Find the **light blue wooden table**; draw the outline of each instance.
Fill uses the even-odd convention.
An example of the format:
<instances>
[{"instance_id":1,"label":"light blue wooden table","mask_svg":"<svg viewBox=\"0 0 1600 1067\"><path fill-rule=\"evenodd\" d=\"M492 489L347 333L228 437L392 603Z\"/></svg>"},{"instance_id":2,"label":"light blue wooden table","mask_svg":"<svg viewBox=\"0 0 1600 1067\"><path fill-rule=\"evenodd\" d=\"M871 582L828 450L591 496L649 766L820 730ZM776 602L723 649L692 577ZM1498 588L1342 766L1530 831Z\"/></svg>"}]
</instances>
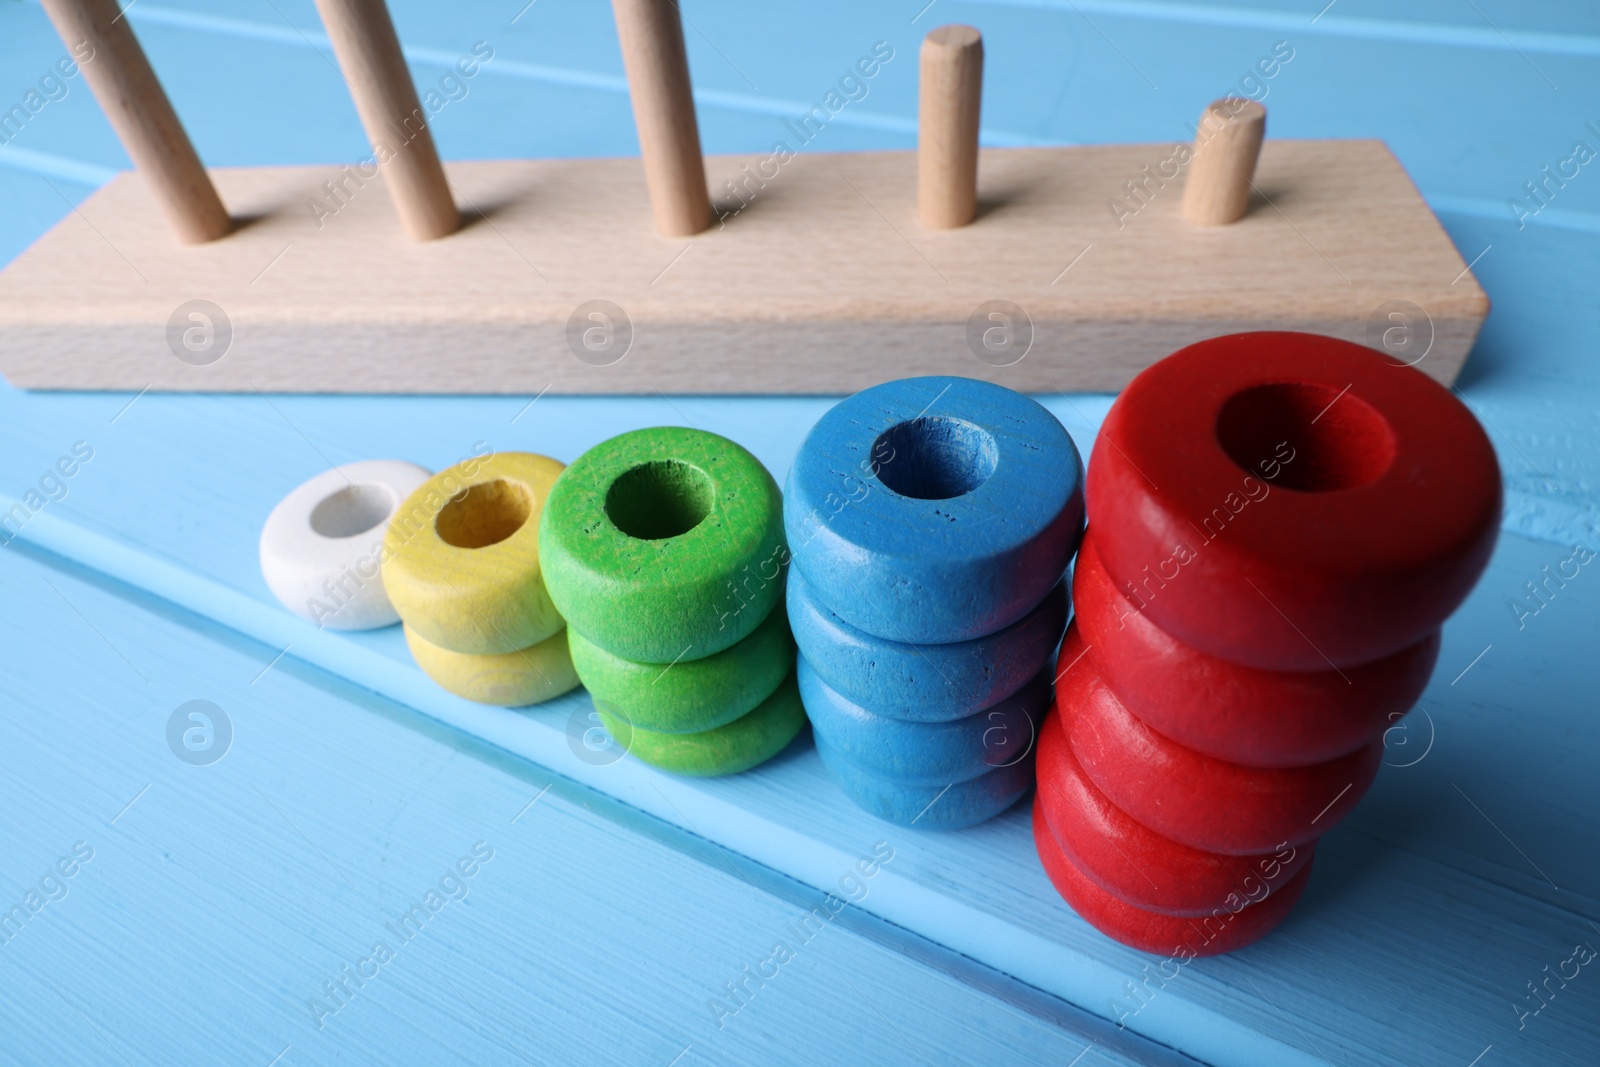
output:
<instances>
[{"instance_id":1,"label":"light blue wooden table","mask_svg":"<svg viewBox=\"0 0 1600 1067\"><path fill-rule=\"evenodd\" d=\"M877 40L897 56L812 147L832 150L913 145L916 44L932 24L972 22L987 38L986 138L994 144L1170 140L1281 40L1295 56L1265 87L1274 135L1386 138L1490 293L1495 306L1459 386L1498 447L1509 495L1504 534L1488 575L1447 629L1439 673L1406 728L1391 734L1386 770L1359 811L1326 839L1304 902L1278 934L1232 957L1196 962L1144 1001L1126 993L1150 959L1105 941L1059 902L1033 856L1024 809L970 832L940 836L881 825L847 805L804 738L771 765L728 781L682 782L584 747L588 705L580 694L529 712L479 708L441 693L415 670L396 631L350 637L317 632L276 607L255 567L258 526L283 492L331 463L391 455L442 468L480 442L572 458L607 435L647 424L689 422L743 441L780 477L827 398L445 398L0 394L0 508L38 488L50 499L0 551L0 910L0 1062L22 1064L597 1063L1440 1064L1600 1063L1600 962L1579 963L1600 946L1600 725L1596 725L1600 563L1562 564L1600 546L1600 163L1587 163L1537 204L1523 190L1584 143L1600 151L1600 9L1588 2L1235 0L1230 5L1138 0L748 4L685 0L706 150L762 151ZM629 154L637 151L608 6L598 0L399 0L394 11L419 83L430 84L479 40L495 57L432 121L446 158ZM138 0L129 16L210 165L356 160L364 139L308 0ZM128 161L78 78L0 145L0 260L13 257ZM0 112L21 101L65 51L35 3L0 2ZM207 767L179 761L165 737L177 706L212 700L232 724L227 755ZM1044 397L1086 451L1109 397ZM44 477L74 447L94 453L69 480ZM875 847L894 854L870 879L846 877ZM794 957L755 980L779 941Z\"/></svg>"}]
</instances>

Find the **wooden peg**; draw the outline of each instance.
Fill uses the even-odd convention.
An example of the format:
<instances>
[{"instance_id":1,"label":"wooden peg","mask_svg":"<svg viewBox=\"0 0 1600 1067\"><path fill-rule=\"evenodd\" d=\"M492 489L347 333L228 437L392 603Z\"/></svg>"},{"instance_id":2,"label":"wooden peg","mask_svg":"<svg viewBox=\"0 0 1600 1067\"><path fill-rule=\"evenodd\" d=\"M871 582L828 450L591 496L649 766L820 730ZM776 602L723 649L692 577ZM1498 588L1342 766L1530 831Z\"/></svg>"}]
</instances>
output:
<instances>
[{"instance_id":1,"label":"wooden peg","mask_svg":"<svg viewBox=\"0 0 1600 1067\"><path fill-rule=\"evenodd\" d=\"M1209 105L1201 117L1184 191L1183 216L1189 223L1212 226L1231 224L1244 216L1248 207L1253 177L1265 131L1266 110L1260 103L1236 97L1220 99Z\"/></svg>"},{"instance_id":2,"label":"wooden peg","mask_svg":"<svg viewBox=\"0 0 1600 1067\"><path fill-rule=\"evenodd\" d=\"M674 0L612 0L654 217L658 230L665 236L683 236L701 232L712 219L680 15Z\"/></svg>"},{"instance_id":3,"label":"wooden peg","mask_svg":"<svg viewBox=\"0 0 1600 1067\"><path fill-rule=\"evenodd\" d=\"M983 63L982 37L977 28L951 23L929 31L921 47L918 152L918 215L923 226L932 229L956 228L970 223L975 216L978 142Z\"/></svg>"},{"instance_id":4,"label":"wooden peg","mask_svg":"<svg viewBox=\"0 0 1600 1067\"><path fill-rule=\"evenodd\" d=\"M364 127L405 230L412 239L427 240L445 236L459 229L460 219L391 18L384 0L315 0L318 11L331 40ZM380 150L380 144L393 150L391 154Z\"/></svg>"},{"instance_id":5,"label":"wooden peg","mask_svg":"<svg viewBox=\"0 0 1600 1067\"><path fill-rule=\"evenodd\" d=\"M233 229L231 220L131 28L115 0L42 0L42 5L66 45L83 59L79 68L138 171L147 179L179 239L187 244L216 240ZM91 51L79 51L85 43Z\"/></svg>"}]
</instances>

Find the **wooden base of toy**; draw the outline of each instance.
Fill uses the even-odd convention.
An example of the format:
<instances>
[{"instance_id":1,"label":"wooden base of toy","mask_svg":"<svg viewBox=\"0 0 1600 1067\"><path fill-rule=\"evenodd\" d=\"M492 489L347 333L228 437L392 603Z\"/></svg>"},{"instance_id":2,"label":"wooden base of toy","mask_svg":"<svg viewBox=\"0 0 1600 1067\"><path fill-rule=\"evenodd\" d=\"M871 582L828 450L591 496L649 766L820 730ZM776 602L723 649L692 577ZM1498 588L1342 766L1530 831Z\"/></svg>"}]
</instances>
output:
<instances>
[{"instance_id":1,"label":"wooden base of toy","mask_svg":"<svg viewBox=\"0 0 1600 1067\"><path fill-rule=\"evenodd\" d=\"M1234 225L1200 228L1181 219L1182 177L1155 179L1172 146L1134 145L986 150L981 154L978 219L964 228L929 232L916 221L914 152L707 157L720 222L693 238L663 239L653 227L642 167L635 158L451 163L446 170L465 223L457 234L420 243L404 236L380 174L327 166L219 169L210 173L238 224L230 235L202 245L177 245L147 183L132 173L117 176L0 273L0 367L15 387L49 389L448 393L847 393L899 375L946 373L985 378L1025 391L1113 391L1172 350L1205 338L1247 330L1300 329L1378 345L1384 329L1415 331L1396 354L1446 384L1455 378L1487 311L1487 298L1394 156L1378 141L1273 141L1262 148L1250 213ZM1009 341L984 349L990 300L1014 304ZM1428 319L1389 318L1389 302L1409 301ZM588 318L590 301L610 301L609 321ZM209 301L210 324L187 316L193 301Z\"/></svg>"}]
</instances>

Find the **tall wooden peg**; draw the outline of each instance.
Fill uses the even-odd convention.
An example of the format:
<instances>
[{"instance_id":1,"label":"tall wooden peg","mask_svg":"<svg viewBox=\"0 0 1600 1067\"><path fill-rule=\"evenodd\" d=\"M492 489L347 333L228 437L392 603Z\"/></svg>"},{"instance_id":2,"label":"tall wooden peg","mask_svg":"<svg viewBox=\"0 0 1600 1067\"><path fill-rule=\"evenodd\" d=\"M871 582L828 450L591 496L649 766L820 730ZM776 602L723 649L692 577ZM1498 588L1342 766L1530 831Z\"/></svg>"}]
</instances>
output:
<instances>
[{"instance_id":1,"label":"tall wooden peg","mask_svg":"<svg viewBox=\"0 0 1600 1067\"><path fill-rule=\"evenodd\" d=\"M918 215L923 226L934 230L966 226L975 217L979 126L983 67L983 46L980 31L967 25L951 24L934 28L925 38L921 48L918 153Z\"/></svg>"},{"instance_id":2,"label":"tall wooden peg","mask_svg":"<svg viewBox=\"0 0 1600 1067\"><path fill-rule=\"evenodd\" d=\"M349 87L368 138L376 151L385 182L407 234L415 240L429 240L448 235L460 227L460 213L456 208L385 0L315 0Z\"/></svg>"},{"instance_id":3,"label":"tall wooden peg","mask_svg":"<svg viewBox=\"0 0 1600 1067\"><path fill-rule=\"evenodd\" d=\"M687 236L704 230L712 219L680 15L675 0L612 0L656 228L665 236Z\"/></svg>"},{"instance_id":4,"label":"tall wooden peg","mask_svg":"<svg viewBox=\"0 0 1600 1067\"><path fill-rule=\"evenodd\" d=\"M43 7L64 42L81 58L80 69L136 168L150 184L178 238L185 243L200 243L219 238L233 229L230 217L116 0L42 0Z\"/></svg>"},{"instance_id":5,"label":"tall wooden peg","mask_svg":"<svg viewBox=\"0 0 1600 1067\"><path fill-rule=\"evenodd\" d=\"M1198 225L1213 226L1230 224L1242 218L1248 209L1253 177L1265 132L1266 110L1260 103L1240 98L1222 98L1209 105L1200 120L1184 192L1183 215L1188 222Z\"/></svg>"}]
</instances>

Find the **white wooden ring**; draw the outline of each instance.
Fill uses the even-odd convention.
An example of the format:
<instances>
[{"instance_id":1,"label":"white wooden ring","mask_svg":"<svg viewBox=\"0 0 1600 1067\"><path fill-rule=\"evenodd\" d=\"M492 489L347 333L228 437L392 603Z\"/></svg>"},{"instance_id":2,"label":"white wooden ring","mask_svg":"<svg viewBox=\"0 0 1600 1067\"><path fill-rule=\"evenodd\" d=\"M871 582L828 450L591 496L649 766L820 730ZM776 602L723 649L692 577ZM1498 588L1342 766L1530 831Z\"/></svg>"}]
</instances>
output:
<instances>
[{"instance_id":1,"label":"white wooden ring","mask_svg":"<svg viewBox=\"0 0 1600 1067\"><path fill-rule=\"evenodd\" d=\"M385 591L381 575L383 540L390 518L401 503L432 474L422 467L399 460L368 460L333 468L301 484L278 503L263 525L259 546L261 571L270 590L289 610L321 627L342 630L364 630L390 625L400 620Z\"/></svg>"}]
</instances>

